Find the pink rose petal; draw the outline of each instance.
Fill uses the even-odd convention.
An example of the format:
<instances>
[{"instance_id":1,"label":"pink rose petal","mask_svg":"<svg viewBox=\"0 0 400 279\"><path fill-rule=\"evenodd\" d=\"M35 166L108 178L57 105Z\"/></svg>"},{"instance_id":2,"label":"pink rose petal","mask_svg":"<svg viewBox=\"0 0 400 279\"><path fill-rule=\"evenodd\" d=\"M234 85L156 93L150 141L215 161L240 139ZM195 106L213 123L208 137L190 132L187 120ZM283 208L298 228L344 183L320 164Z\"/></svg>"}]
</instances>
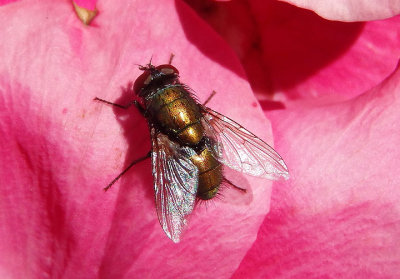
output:
<instances>
[{"instance_id":1,"label":"pink rose petal","mask_svg":"<svg viewBox=\"0 0 400 279\"><path fill-rule=\"evenodd\" d=\"M176 55L174 63L180 70L182 79L195 89L200 100L204 100L214 88L218 93L209 105L232 117L270 142L269 126L257 110L244 73L230 48L182 3L138 1L134 2L99 3L100 14L88 28L76 19L70 2L24 2L2 7L0 36L8 41L0 46L0 121L2 153L0 164L2 192L0 199L0 278L63 277L68 278L207 277L230 277L240 263L235 278L398 278L399 253L398 163L398 95L400 80L398 71L378 87L356 98L394 68L398 55L398 17L379 22L346 24L323 21L311 13L283 4L255 2L249 11L237 9L243 32L226 28L227 38L246 66L250 78L267 84L259 93L283 93L293 100L291 109L266 114L272 119L277 146L291 169L292 179L287 183L274 186L273 212L266 218L255 243L249 251L260 223L269 209L269 181L237 177L240 184L248 186L252 195L243 197L228 189L223 190L225 198L197 207L180 244L174 245L162 232L155 213L150 161L146 161L136 166L106 194L100 190L132 160L146 154L150 147L146 122L134 108L124 112L92 101L95 96L125 104L130 99L126 87L140 72L135 64L146 64L152 55L155 64L165 63L172 52ZM322 97L332 96L332 105L316 106ZM261 42L254 53L246 54L253 42ZM225 10L227 17L213 17L229 24L229 11ZM275 7L267 18L262 7ZM268 79L256 75L268 71Z\"/></svg>"},{"instance_id":2,"label":"pink rose petal","mask_svg":"<svg viewBox=\"0 0 400 279\"><path fill-rule=\"evenodd\" d=\"M400 31L400 16L385 20L363 23L352 23L334 22L323 19L311 12L288 4L275 1L251 1L247 2L233 1L226 3L206 3L201 1L191 5L195 10L221 34L236 52L243 64L252 87L260 100L270 100L274 98L282 101L304 99L314 99L318 97L317 101L326 103L351 98L363 93L381 81L393 71L400 56L400 43L398 35Z\"/></svg>"},{"instance_id":3,"label":"pink rose petal","mask_svg":"<svg viewBox=\"0 0 400 279\"><path fill-rule=\"evenodd\" d=\"M367 21L383 19L391 17L400 13L400 0L388 0L384 1L378 0L342 0L330 1L308 0L286 0L284 1L300 7L312 10L321 16L330 20L347 21Z\"/></svg>"},{"instance_id":4,"label":"pink rose petal","mask_svg":"<svg viewBox=\"0 0 400 279\"><path fill-rule=\"evenodd\" d=\"M400 167L398 163L400 156L399 144L400 140L400 100L398 96L400 88L400 71L398 67L394 74L375 88L354 99L334 105L292 110L275 111L267 114L272 120L277 147L285 157L292 175L289 184L274 187L271 212L264 221L256 242L248 253L233 278L400 278L400 208L399 204L400 194Z\"/></svg>"},{"instance_id":5,"label":"pink rose petal","mask_svg":"<svg viewBox=\"0 0 400 279\"><path fill-rule=\"evenodd\" d=\"M171 53L175 53L174 65L179 68L183 80L195 89L200 100L205 100L212 90L219 92L210 103L211 107L233 118L271 143L270 127L257 105L238 61L227 45L183 3L170 1L98 2L99 15L90 26L85 26L74 16L71 1L23 1L0 8L1 27L0 38L7 38L7 43L0 44L0 107L1 151L0 172L2 191L0 198L0 274L2 278L41 278L45 277L86 278L141 278L150 276L155 278L172 277L230 277L255 239L259 226L269 208L270 182L263 179L241 178L249 181L251 198L213 200L208 206L200 205L190 219L188 228L180 244L174 244L166 236L159 225L155 211L150 161L146 161L137 165L105 194L101 189L133 160L147 153L150 147L149 135L145 119L133 108L127 111L121 111L93 101L95 96L125 104L131 97L122 89L141 73L136 64L146 64L151 56L156 64L167 62Z\"/></svg>"}]
</instances>

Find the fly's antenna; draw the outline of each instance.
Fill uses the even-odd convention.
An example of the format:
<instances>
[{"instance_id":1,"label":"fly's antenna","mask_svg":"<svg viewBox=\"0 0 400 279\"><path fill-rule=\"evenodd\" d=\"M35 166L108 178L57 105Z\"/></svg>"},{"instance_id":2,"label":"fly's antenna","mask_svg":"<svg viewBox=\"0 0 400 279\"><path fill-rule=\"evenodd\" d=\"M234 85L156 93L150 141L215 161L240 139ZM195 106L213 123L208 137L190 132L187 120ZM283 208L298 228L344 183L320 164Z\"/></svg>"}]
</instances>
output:
<instances>
[{"instance_id":1,"label":"fly's antenna","mask_svg":"<svg viewBox=\"0 0 400 279\"><path fill-rule=\"evenodd\" d=\"M133 65L137 65L139 69L140 70L144 71L155 67L152 64L152 60L153 56L152 54L150 60L148 64L144 66L140 64L135 64Z\"/></svg>"},{"instance_id":2,"label":"fly's antenna","mask_svg":"<svg viewBox=\"0 0 400 279\"><path fill-rule=\"evenodd\" d=\"M149 68L153 67L152 66L152 60L153 56L152 54L149 62L148 65Z\"/></svg>"},{"instance_id":3,"label":"fly's antenna","mask_svg":"<svg viewBox=\"0 0 400 279\"><path fill-rule=\"evenodd\" d=\"M140 70L144 71L146 68L147 67L139 64L133 64L137 66L138 66L139 70Z\"/></svg>"}]
</instances>

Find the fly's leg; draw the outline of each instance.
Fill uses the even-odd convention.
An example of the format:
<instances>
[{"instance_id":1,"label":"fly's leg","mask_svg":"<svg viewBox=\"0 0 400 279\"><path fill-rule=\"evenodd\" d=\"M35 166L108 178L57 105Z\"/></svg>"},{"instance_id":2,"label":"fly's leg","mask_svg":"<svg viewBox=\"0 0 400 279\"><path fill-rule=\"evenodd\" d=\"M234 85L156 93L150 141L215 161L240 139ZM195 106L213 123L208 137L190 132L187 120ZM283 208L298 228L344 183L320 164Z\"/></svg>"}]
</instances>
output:
<instances>
[{"instance_id":1,"label":"fly's leg","mask_svg":"<svg viewBox=\"0 0 400 279\"><path fill-rule=\"evenodd\" d=\"M135 104L138 101L132 101L126 105L122 105L118 104L102 99L101 99L97 97L95 97L94 100L97 101L98 101L111 105L124 109L128 109L131 105Z\"/></svg>"},{"instance_id":2,"label":"fly's leg","mask_svg":"<svg viewBox=\"0 0 400 279\"><path fill-rule=\"evenodd\" d=\"M124 109L128 109L131 105L135 105L139 111L142 115L145 115L145 110L136 100L132 101L126 105L122 105L111 102L95 97L93 100L98 101L111 105ZM135 160L124 170L113 180L104 188L104 191L106 191L122 177L131 167L140 162L148 158L150 158L151 154L150 150L147 155Z\"/></svg>"},{"instance_id":3,"label":"fly's leg","mask_svg":"<svg viewBox=\"0 0 400 279\"><path fill-rule=\"evenodd\" d=\"M215 96L216 92L216 91L213 90L211 94L210 95L203 104L204 106Z\"/></svg>"},{"instance_id":4,"label":"fly's leg","mask_svg":"<svg viewBox=\"0 0 400 279\"><path fill-rule=\"evenodd\" d=\"M126 105L122 105L118 104L96 97L93 99L96 101L98 101L111 105L124 109L128 109L131 105L135 105L139 111L144 117L145 114L145 109L135 100L134 100L130 102Z\"/></svg>"},{"instance_id":5,"label":"fly's leg","mask_svg":"<svg viewBox=\"0 0 400 279\"><path fill-rule=\"evenodd\" d=\"M113 180L104 188L104 191L106 191L122 177L131 167L140 162L148 158L150 158L151 154L151 151L149 151L147 155L135 160L132 162L131 162L129 166L124 170Z\"/></svg>"}]
</instances>

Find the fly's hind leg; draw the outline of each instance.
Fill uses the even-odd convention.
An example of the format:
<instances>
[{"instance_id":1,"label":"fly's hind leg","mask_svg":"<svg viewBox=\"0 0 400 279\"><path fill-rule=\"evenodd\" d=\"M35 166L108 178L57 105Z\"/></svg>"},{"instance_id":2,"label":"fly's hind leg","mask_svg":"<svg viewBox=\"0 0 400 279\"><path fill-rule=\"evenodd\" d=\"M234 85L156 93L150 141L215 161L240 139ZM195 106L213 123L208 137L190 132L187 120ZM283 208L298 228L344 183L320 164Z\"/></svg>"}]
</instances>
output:
<instances>
[{"instance_id":1,"label":"fly's hind leg","mask_svg":"<svg viewBox=\"0 0 400 279\"><path fill-rule=\"evenodd\" d=\"M228 184L237 190L241 191L242 193L246 193L247 191L247 190L240 187L234 184L229 180L226 178L224 176L222 182L224 182Z\"/></svg>"}]
</instances>

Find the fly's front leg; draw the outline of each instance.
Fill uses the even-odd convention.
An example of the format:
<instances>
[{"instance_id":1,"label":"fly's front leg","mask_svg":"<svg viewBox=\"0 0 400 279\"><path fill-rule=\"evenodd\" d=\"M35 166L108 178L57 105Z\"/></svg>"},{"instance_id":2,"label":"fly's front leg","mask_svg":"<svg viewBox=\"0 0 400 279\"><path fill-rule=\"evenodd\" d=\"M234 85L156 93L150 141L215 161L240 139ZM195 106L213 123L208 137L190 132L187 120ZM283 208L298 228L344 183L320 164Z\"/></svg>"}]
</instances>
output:
<instances>
[{"instance_id":1,"label":"fly's front leg","mask_svg":"<svg viewBox=\"0 0 400 279\"><path fill-rule=\"evenodd\" d=\"M140 103L135 100L134 100L130 102L126 105L122 105L118 104L96 97L93 100L98 101L111 105L124 109L128 109L131 105L135 105L135 106L144 117L145 115L145 110L140 104ZM136 164L146 159L151 157L151 151L149 151L146 155L131 162L129 166L124 170L114 179L104 188L104 191L106 191L114 184L132 167Z\"/></svg>"},{"instance_id":2,"label":"fly's front leg","mask_svg":"<svg viewBox=\"0 0 400 279\"><path fill-rule=\"evenodd\" d=\"M135 105L135 106L144 117L145 115L145 110L140 104L138 101L134 100L130 102L126 105L123 105L115 103L96 97L93 99L96 101L98 101L111 105L124 109L128 109L130 106Z\"/></svg>"},{"instance_id":3,"label":"fly's front leg","mask_svg":"<svg viewBox=\"0 0 400 279\"><path fill-rule=\"evenodd\" d=\"M133 104L135 105L135 106L139 111L142 115L142 116L146 117L146 111L139 102L136 101L135 100Z\"/></svg>"},{"instance_id":4,"label":"fly's front leg","mask_svg":"<svg viewBox=\"0 0 400 279\"><path fill-rule=\"evenodd\" d=\"M115 103L102 99L101 99L97 97L95 97L94 100L97 101L98 101L111 105L124 109L128 109L131 105L135 104L138 101L132 101L126 105L122 105Z\"/></svg>"}]
</instances>

